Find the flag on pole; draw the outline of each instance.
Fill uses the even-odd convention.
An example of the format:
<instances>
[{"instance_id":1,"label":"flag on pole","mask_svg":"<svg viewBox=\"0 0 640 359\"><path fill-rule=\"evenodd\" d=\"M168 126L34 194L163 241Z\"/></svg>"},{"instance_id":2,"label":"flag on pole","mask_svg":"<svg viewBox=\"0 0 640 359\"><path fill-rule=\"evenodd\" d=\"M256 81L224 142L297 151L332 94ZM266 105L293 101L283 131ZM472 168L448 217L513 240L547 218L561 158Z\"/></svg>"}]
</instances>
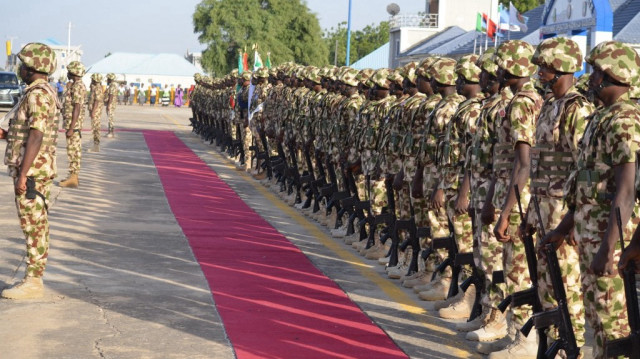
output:
<instances>
[{"instance_id":1,"label":"flag on pole","mask_svg":"<svg viewBox=\"0 0 640 359\"><path fill-rule=\"evenodd\" d=\"M482 14L481 13L477 13L476 30L477 31L483 33L486 31L486 25L483 20Z\"/></svg>"},{"instance_id":2,"label":"flag on pole","mask_svg":"<svg viewBox=\"0 0 640 359\"><path fill-rule=\"evenodd\" d=\"M254 55L254 64L253 69L254 71L263 66L263 63L259 53L257 50L255 50Z\"/></svg>"},{"instance_id":3,"label":"flag on pole","mask_svg":"<svg viewBox=\"0 0 640 359\"><path fill-rule=\"evenodd\" d=\"M242 50L239 50L238 63L238 73L241 74L243 73L245 69L243 65L243 55Z\"/></svg>"},{"instance_id":4,"label":"flag on pole","mask_svg":"<svg viewBox=\"0 0 640 359\"><path fill-rule=\"evenodd\" d=\"M265 67L268 67L266 68L271 69L272 63L271 65L270 52L267 52L267 59L265 63Z\"/></svg>"},{"instance_id":5,"label":"flag on pole","mask_svg":"<svg viewBox=\"0 0 640 359\"><path fill-rule=\"evenodd\" d=\"M243 54L243 68L246 72L247 71L249 70L248 61L248 54L245 49L244 53Z\"/></svg>"},{"instance_id":6,"label":"flag on pole","mask_svg":"<svg viewBox=\"0 0 640 359\"><path fill-rule=\"evenodd\" d=\"M519 27L519 31L526 32L528 31L527 23L528 21L528 17L522 16L511 2L510 1L509 14L509 23L518 27Z\"/></svg>"},{"instance_id":7,"label":"flag on pole","mask_svg":"<svg viewBox=\"0 0 640 359\"><path fill-rule=\"evenodd\" d=\"M489 38L494 39L496 34L496 29L497 27L495 23L490 19L488 17L485 13L478 13L477 15L476 30L483 33L487 34Z\"/></svg>"}]
</instances>

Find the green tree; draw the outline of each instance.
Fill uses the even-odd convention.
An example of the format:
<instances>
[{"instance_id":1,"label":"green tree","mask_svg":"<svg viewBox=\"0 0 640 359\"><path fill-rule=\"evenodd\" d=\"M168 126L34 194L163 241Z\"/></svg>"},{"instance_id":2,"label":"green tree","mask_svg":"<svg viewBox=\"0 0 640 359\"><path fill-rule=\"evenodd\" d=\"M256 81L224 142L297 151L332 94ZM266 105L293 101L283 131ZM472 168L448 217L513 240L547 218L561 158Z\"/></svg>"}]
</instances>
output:
<instances>
[{"instance_id":1,"label":"green tree","mask_svg":"<svg viewBox=\"0 0 640 359\"><path fill-rule=\"evenodd\" d=\"M544 0L500 0L500 3L504 6L509 7L509 4L511 1L521 14L537 7L545 2Z\"/></svg>"},{"instance_id":2,"label":"green tree","mask_svg":"<svg viewBox=\"0 0 640 359\"><path fill-rule=\"evenodd\" d=\"M372 25L367 26L361 30L352 31L351 37L350 60L351 64L362 58L389 41L389 24L385 20L376 26ZM346 58L347 22L341 22L335 27L325 31L323 37L329 49L329 63L334 63L336 51L336 40L337 42L337 64L341 65L345 64Z\"/></svg>"},{"instance_id":3,"label":"green tree","mask_svg":"<svg viewBox=\"0 0 640 359\"><path fill-rule=\"evenodd\" d=\"M253 44L257 44L264 61L267 51L271 52L273 65L288 61L294 61L300 64L322 66L327 64L328 49L322 38L322 32L317 18L301 0L203 0L196 7L193 17L194 31L198 36L199 42L208 45L202 56L202 64L205 70L217 76L224 75L237 66L238 51L246 49L249 54L251 63L252 53L251 48Z\"/></svg>"}]
</instances>

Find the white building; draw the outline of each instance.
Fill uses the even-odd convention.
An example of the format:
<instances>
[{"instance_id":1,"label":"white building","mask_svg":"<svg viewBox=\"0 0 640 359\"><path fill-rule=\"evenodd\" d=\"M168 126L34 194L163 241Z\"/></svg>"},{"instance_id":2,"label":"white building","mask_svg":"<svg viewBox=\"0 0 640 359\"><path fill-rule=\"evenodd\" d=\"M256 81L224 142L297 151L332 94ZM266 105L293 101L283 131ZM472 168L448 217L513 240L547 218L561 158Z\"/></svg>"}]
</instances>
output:
<instances>
[{"instance_id":1,"label":"white building","mask_svg":"<svg viewBox=\"0 0 640 359\"><path fill-rule=\"evenodd\" d=\"M90 82L90 76L94 73L99 73L105 76L109 73L115 73L117 81L122 82L138 84L145 84L145 89L152 85L152 84L164 88L166 84L170 87L179 85L183 88L187 88L195 83L194 78L195 73L201 72L199 69L180 55L164 53L160 54L149 54L127 53L118 52L112 54L97 62L87 67L90 71L84 76L83 81L88 85Z\"/></svg>"}]
</instances>

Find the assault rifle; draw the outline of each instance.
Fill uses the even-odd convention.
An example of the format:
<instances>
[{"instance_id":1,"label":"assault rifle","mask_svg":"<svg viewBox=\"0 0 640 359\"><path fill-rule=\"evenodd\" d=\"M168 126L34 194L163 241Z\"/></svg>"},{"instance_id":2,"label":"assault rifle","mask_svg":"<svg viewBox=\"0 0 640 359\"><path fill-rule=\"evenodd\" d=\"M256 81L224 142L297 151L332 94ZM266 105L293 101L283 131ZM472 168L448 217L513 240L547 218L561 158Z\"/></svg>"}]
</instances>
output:
<instances>
[{"instance_id":1,"label":"assault rifle","mask_svg":"<svg viewBox=\"0 0 640 359\"><path fill-rule=\"evenodd\" d=\"M635 359L640 358L640 312L638 304L638 297L635 276L635 263L630 260L623 273L628 319L631 332L629 336L612 340L605 340L604 347L606 358L613 357L623 356ZM619 207L617 207L616 212L617 226L618 224L621 247L621 251L625 251L624 239L621 216Z\"/></svg>"},{"instance_id":2,"label":"assault rifle","mask_svg":"<svg viewBox=\"0 0 640 359\"><path fill-rule=\"evenodd\" d=\"M580 355L580 349L577 345L574 330L572 325L567 303L566 293L558 259L553 244L547 244L544 249L547 260L547 269L551 279L555 299L558 304L556 308L546 311L535 313L532 319L536 330L546 331L546 329L554 325L558 328L558 338L547 348L539 348L542 343L542 338L539 344L538 354L542 353L544 349L544 358L555 358L559 350L563 349L568 359L577 359ZM533 200L539 227L539 233L542 238L546 235L537 197L534 193Z\"/></svg>"},{"instance_id":3,"label":"assault rifle","mask_svg":"<svg viewBox=\"0 0 640 359\"><path fill-rule=\"evenodd\" d=\"M507 296L497 307L503 313L510 305L513 307L518 307L526 305L531 305L533 309L534 313L542 312L542 307L538 292L537 259L535 251L533 238L531 233L526 233L523 238L523 241L531 283L531 287ZM540 328L538 332L539 337L538 358L544 358L547 347L546 335L544 329ZM514 189L517 201L521 222L525 222L518 185L514 185ZM530 318L523 326L520 330L527 337L534 324L533 318Z\"/></svg>"}]
</instances>

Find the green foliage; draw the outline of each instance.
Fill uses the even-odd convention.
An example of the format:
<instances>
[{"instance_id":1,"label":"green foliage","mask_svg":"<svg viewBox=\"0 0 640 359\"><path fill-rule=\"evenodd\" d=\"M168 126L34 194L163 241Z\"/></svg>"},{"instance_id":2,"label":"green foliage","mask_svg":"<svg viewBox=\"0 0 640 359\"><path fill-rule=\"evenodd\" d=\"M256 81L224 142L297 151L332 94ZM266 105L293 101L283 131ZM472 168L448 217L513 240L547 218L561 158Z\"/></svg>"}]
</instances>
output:
<instances>
[{"instance_id":1,"label":"green foliage","mask_svg":"<svg viewBox=\"0 0 640 359\"><path fill-rule=\"evenodd\" d=\"M376 26L370 25L361 30L353 31L351 35L350 62L352 64L389 41L389 23L385 21ZM338 66L344 65L346 58L347 26L347 22L341 22L337 27L326 30L323 37L329 49L329 53L328 62L334 64L336 49L336 41L338 42L337 55L337 62Z\"/></svg>"},{"instance_id":2,"label":"green foliage","mask_svg":"<svg viewBox=\"0 0 640 359\"><path fill-rule=\"evenodd\" d=\"M500 3L507 8L509 7L509 2L511 1L521 14L537 7L545 2L545 0L500 0Z\"/></svg>"},{"instance_id":3,"label":"green foliage","mask_svg":"<svg viewBox=\"0 0 640 359\"><path fill-rule=\"evenodd\" d=\"M203 0L196 7L193 17L194 31L198 36L200 42L208 46L202 56L202 64L205 70L217 76L222 76L237 66L239 50L246 50L249 55L249 65L253 63L252 44L258 44L260 53L264 61L267 52L271 52L271 61L275 65L288 61L294 61L300 64L322 66L327 64L327 48L321 36L322 32L317 18L301 0Z\"/></svg>"}]
</instances>

